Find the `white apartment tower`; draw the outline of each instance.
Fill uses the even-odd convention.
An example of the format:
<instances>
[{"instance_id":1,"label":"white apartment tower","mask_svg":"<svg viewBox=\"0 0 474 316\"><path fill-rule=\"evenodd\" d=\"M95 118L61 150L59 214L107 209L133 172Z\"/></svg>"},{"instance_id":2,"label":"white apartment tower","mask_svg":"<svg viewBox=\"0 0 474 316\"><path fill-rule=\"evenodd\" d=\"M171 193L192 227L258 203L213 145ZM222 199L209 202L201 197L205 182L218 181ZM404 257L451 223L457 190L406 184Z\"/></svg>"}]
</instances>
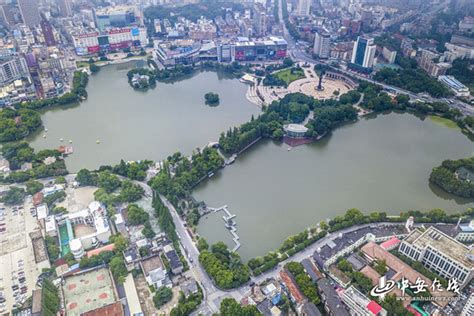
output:
<instances>
[{"instance_id":1,"label":"white apartment tower","mask_svg":"<svg viewBox=\"0 0 474 316\"><path fill-rule=\"evenodd\" d=\"M311 0L298 0L297 10L296 14L300 16L307 16L310 14Z\"/></svg>"},{"instance_id":2,"label":"white apartment tower","mask_svg":"<svg viewBox=\"0 0 474 316\"><path fill-rule=\"evenodd\" d=\"M40 13L39 12L38 1L36 0L18 0L18 3L22 19L23 19L23 23L30 27L37 25L39 25L41 21Z\"/></svg>"},{"instance_id":3,"label":"white apartment tower","mask_svg":"<svg viewBox=\"0 0 474 316\"><path fill-rule=\"evenodd\" d=\"M325 58L329 58L330 52L330 38L329 34L326 34L318 32L315 34L315 38L313 52L317 57L325 59Z\"/></svg>"}]
</instances>

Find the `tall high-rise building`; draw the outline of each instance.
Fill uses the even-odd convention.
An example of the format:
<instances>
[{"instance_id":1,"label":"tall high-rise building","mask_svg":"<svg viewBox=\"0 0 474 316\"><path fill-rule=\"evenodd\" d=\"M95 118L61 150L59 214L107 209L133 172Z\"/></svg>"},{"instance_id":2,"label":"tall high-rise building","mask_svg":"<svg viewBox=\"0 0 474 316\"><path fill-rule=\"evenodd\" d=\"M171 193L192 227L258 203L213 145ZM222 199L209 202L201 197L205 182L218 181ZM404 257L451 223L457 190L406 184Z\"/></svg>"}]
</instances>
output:
<instances>
[{"instance_id":1,"label":"tall high-rise building","mask_svg":"<svg viewBox=\"0 0 474 316\"><path fill-rule=\"evenodd\" d=\"M12 26L16 24L21 23L21 14L19 9L16 5L10 4L2 4L1 6L0 13L2 16L2 20L4 20L7 26Z\"/></svg>"},{"instance_id":2,"label":"tall high-rise building","mask_svg":"<svg viewBox=\"0 0 474 316\"><path fill-rule=\"evenodd\" d=\"M41 19L39 11L38 2L37 0L18 0L18 2L21 14L23 21L23 23L30 27L33 26L40 24Z\"/></svg>"},{"instance_id":3,"label":"tall high-rise building","mask_svg":"<svg viewBox=\"0 0 474 316\"><path fill-rule=\"evenodd\" d=\"M297 9L297 15L303 16L307 16L310 14L311 0L298 0Z\"/></svg>"},{"instance_id":4,"label":"tall high-rise building","mask_svg":"<svg viewBox=\"0 0 474 316\"><path fill-rule=\"evenodd\" d=\"M58 0L59 8L61 16L66 17L72 16L72 5L71 0Z\"/></svg>"},{"instance_id":5,"label":"tall high-rise building","mask_svg":"<svg viewBox=\"0 0 474 316\"><path fill-rule=\"evenodd\" d=\"M0 5L0 21L3 25L8 26L9 24L9 23L4 11L3 6Z\"/></svg>"},{"instance_id":6,"label":"tall high-rise building","mask_svg":"<svg viewBox=\"0 0 474 316\"><path fill-rule=\"evenodd\" d=\"M267 26L267 22L265 9L261 4L257 3L254 7L254 24L255 32L257 36L263 36L266 34Z\"/></svg>"},{"instance_id":7,"label":"tall high-rise building","mask_svg":"<svg viewBox=\"0 0 474 316\"><path fill-rule=\"evenodd\" d=\"M320 58L329 58L330 52L330 38L329 34L327 34L318 32L315 34L315 38L313 51L316 56Z\"/></svg>"},{"instance_id":8,"label":"tall high-rise building","mask_svg":"<svg viewBox=\"0 0 474 316\"><path fill-rule=\"evenodd\" d=\"M374 58L376 49L376 45L374 43L374 39L366 37L359 36L354 46L352 56L351 62L356 65L366 68L372 68L374 63Z\"/></svg>"},{"instance_id":9,"label":"tall high-rise building","mask_svg":"<svg viewBox=\"0 0 474 316\"><path fill-rule=\"evenodd\" d=\"M46 46L50 47L56 45L56 42L54 36L53 29L50 23L46 19L42 19L42 20L40 23L40 24L45 42Z\"/></svg>"},{"instance_id":10,"label":"tall high-rise building","mask_svg":"<svg viewBox=\"0 0 474 316\"><path fill-rule=\"evenodd\" d=\"M120 5L111 7L99 8L95 10L95 21L97 28L101 31L111 27L124 27L134 25L139 25L143 23L142 14L136 6L128 5Z\"/></svg>"},{"instance_id":11,"label":"tall high-rise building","mask_svg":"<svg viewBox=\"0 0 474 316\"><path fill-rule=\"evenodd\" d=\"M6 57L0 58L0 85L8 84L18 79L29 76L29 73L26 61L23 57L15 56L10 56Z\"/></svg>"}]
</instances>

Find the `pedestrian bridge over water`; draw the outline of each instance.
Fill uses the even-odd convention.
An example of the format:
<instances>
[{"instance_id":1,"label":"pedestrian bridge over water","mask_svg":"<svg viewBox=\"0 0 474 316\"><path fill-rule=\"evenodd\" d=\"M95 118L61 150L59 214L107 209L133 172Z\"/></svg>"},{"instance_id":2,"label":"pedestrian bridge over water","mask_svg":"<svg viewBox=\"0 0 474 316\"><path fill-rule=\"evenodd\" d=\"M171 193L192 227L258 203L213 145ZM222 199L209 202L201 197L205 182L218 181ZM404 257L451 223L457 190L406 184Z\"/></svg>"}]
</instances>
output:
<instances>
[{"instance_id":1,"label":"pedestrian bridge over water","mask_svg":"<svg viewBox=\"0 0 474 316\"><path fill-rule=\"evenodd\" d=\"M227 228L228 229L232 236L232 240L234 241L235 245L232 251L237 251L240 247L241 245L239 241L240 238L237 233L236 223L234 219L236 218L236 214L231 214L229 210L227 205L225 205L218 208L214 208L208 207L207 208L208 211L214 213L220 212L224 212L224 215L222 217L224 221L226 229Z\"/></svg>"}]
</instances>

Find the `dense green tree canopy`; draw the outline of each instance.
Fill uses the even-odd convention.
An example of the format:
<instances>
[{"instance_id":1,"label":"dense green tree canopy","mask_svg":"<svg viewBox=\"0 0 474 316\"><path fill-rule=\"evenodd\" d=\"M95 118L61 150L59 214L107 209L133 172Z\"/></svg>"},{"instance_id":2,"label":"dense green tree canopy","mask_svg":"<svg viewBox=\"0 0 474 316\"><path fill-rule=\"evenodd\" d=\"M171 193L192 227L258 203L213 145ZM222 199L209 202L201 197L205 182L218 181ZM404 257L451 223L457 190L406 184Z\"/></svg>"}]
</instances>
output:
<instances>
[{"instance_id":1,"label":"dense green tree canopy","mask_svg":"<svg viewBox=\"0 0 474 316\"><path fill-rule=\"evenodd\" d=\"M154 238L156 234L151 226L150 222L148 221L146 221L144 225L144 228L142 229L142 233L145 237L150 239Z\"/></svg>"},{"instance_id":2,"label":"dense green tree canopy","mask_svg":"<svg viewBox=\"0 0 474 316\"><path fill-rule=\"evenodd\" d=\"M19 142L9 143L2 145L1 150L2 156L10 162L10 169L13 170L19 169L21 165L26 162L31 162L35 159L35 155L34 150L30 147L28 143L24 141Z\"/></svg>"},{"instance_id":3,"label":"dense green tree canopy","mask_svg":"<svg viewBox=\"0 0 474 316\"><path fill-rule=\"evenodd\" d=\"M115 279L120 283L124 283L125 279L125 278L128 274L128 273L124 260L123 256L120 254L115 256L110 260L109 267Z\"/></svg>"},{"instance_id":4,"label":"dense green tree canopy","mask_svg":"<svg viewBox=\"0 0 474 316\"><path fill-rule=\"evenodd\" d=\"M153 297L153 301L156 308L159 308L170 301L172 298L173 294L171 289L165 286L161 286L163 287L158 288Z\"/></svg>"},{"instance_id":5,"label":"dense green tree canopy","mask_svg":"<svg viewBox=\"0 0 474 316\"><path fill-rule=\"evenodd\" d=\"M220 308L220 316L254 316L261 315L256 306L254 305L241 306L235 299L231 298L224 298L221 303Z\"/></svg>"},{"instance_id":6,"label":"dense green tree canopy","mask_svg":"<svg viewBox=\"0 0 474 316\"><path fill-rule=\"evenodd\" d=\"M225 289L235 288L243 284L249 280L250 274L247 266L243 265L238 254L233 252L229 251L227 247L223 242L220 242L211 246L211 251L203 250L199 256L199 261L218 287Z\"/></svg>"},{"instance_id":7,"label":"dense green tree canopy","mask_svg":"<svg viewBox=\"0 0 474 316\"><path fill-rule=\"evenodd\" d=\"M32 195L42 190L44 186L43 184L37 181L33 180L30 180L25 183L26 185L26 190L28 194Z\"/></svg>"},{"instance_id":8,"label":"dense green tree canopy","mask_svg":"<svg viewBox=\"0 0 474 316\"><path fill-rule=\"evenodd\" d=\"M59 291L57 287L48 279L44 279L42 285L42 291L41 293L42 297L41 301L42 315L47 316L56 316L60 308L60 300Z\"/></svg>"},{"instance_id":9,"label":"dense green tree canopy","mask_svg":"<svg viewBox=\"0 0 474 316\"><path fill-rule=\"evenodd\" d=\"M7 205L17 205L23 203L26 193L24 189L17 187L10 187L10 189L0 198L0 202L4 203Z\"/></svg>"},{"instance_id":10,"label":"dense green tree canopy","mask_svg":"<svg viewBox=\"0 0 474 316\"><path fill-rule=\"evenodd\" d=\"M471 158L455 160L447 160L443 161L442 165L433 169L430 175L430 181L450 193L463 197L470 198L474 197L474 183L465 179L459 177L458 173L470 173L474 174L474 157Z\"/></svg>"},{"instance_id":11,"label":"dense green tree canopy","mask_svg":"<svg viewBox=\"0 0 474 316\"><path fill-rule=\"evenodd\" d=\"M128 224L133 225L138 225L143 224L148 221L149 217L148 213L143 210L142 208L135 204L130 204L127 208L127 212Z\"/></svg>"},{"instance_id":12,"label":"dense green tree canopy","mask_svg":"<svg viewBox=\"0 0 474 316\"><path fill-rule=\"evenodd\" d=\"M312 281L311 279L305 271L301 263L297 262L291 262L287 264L286 263L285 268L290 272L299 288L304 295L313 303L317 305L321 302L320 298L318 294L316 285Z\"/></svg>"},{"instance_id":13,"label":"dense green tree canopy","mask_svg":"<svg viewBox=\"0 0 474 316\"><path fill-rule=\"evenodd\" d=\"M219 96L217 93L209 92L207 93L206 93L204 97L205 101L206 104L210 106L215 106L219 105L220 99L219 101Z\"/></svg>"},{"instance_id":14,"label":"dense green tree canopy","mask_svg":"<svg viewBox=\"0 0 474 316\"><path fill-rule=\"evenodd\" d=\"M450 90L434 78L431 78L430 76L420 69L406 69L396 70L389 68L383 68L376 73L374 77L375 80L411 91L415 93L427 92L434 97L443 97L450 96L451 94Z\"/></svg>"},{"instance_id":15,"label":"dense green tree canopy","mask_svg":"<svg viewBox=\"0 0 474 316\"><path fill-rule=\"evenodd\" d=\"M86 169L82 169L77 173L76 177L76 181L82 186L96 186L97 184L97 179L98 181L96 174L93 173Z\"/></svg>"},{"instance_id":16,"label":"dense green tree canopy","mask_svg":"<svg viewBox=\"0 0 474 316\"><path fill-rule=\"evenodd\" d=\"M113 192L120 187L121 183L120 179L109 171L103 171L98 173L98 178L97 183L99 187L104 189L105 191L109 193Z\"/></svg>"},{"instance_id":17,"label":"dense green tree canopy","mask_svg":"<svg viewBox=\"0 0 474 316\"><path fill-rule=\"evenodd\" d=\"M129 180L124 180L121 184L121 190L119 194L119 200L125 202L135 202L139 200L143 195L144 194L144 190L140 185L136 184Z\"/></svg>"}]
</instances>

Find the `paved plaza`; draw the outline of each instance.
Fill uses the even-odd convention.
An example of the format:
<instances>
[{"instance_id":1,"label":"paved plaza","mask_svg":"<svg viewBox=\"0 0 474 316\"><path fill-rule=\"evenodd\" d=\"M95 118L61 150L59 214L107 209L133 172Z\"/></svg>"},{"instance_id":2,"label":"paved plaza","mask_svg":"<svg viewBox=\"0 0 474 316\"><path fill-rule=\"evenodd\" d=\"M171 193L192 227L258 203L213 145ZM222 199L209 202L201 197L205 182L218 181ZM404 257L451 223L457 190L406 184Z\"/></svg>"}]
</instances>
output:
<instances>
[{"instance_id":1,"label":"paved plaza","mask_svg":"<svg viewBox=\"0 0 474 316\"><path fill-rule=\"evenodd\" d=\"M324 89L320 90L316 88L319 83L319 78L315 71L311 68L303 68L307 77L291 82L288 87L266 86L261 85L255 86L250 86L247 92L247 99L251 102L259 106L271 104L273 101L277 101L286 95L292 93L302 93L313 97L317 99L326 99L337 98L338 95L341 95L353 89L349 84L341 80L329 78L328 76L323 77L322 85Z\"/></svg>"}]
</instances>

